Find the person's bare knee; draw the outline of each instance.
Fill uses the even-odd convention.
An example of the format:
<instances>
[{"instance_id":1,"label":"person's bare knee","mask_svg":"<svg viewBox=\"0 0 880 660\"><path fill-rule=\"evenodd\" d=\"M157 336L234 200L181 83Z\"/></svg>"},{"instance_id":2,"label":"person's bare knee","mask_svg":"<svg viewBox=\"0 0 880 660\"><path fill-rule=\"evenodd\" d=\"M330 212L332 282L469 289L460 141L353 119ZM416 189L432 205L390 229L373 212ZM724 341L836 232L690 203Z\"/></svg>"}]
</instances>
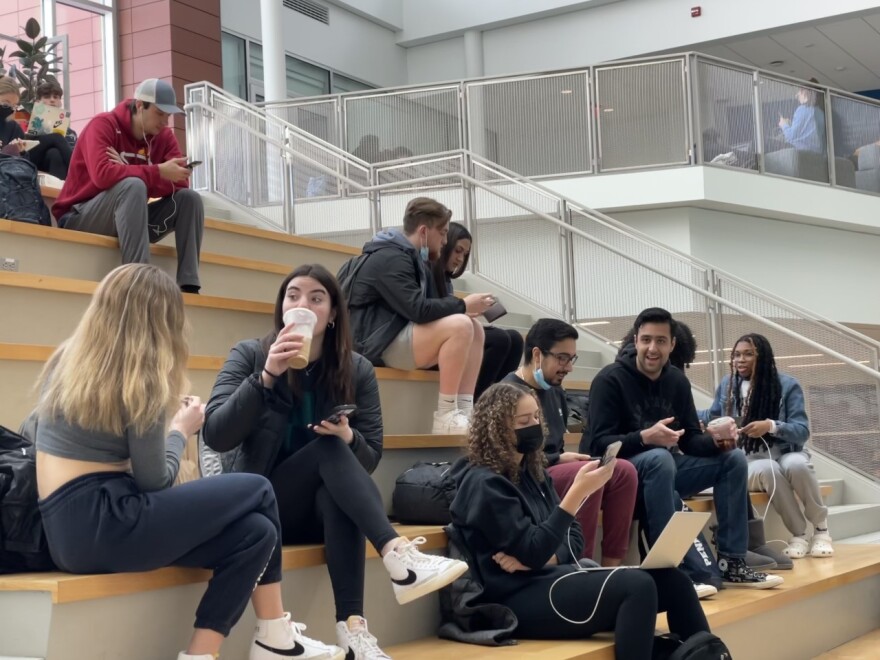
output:
<instances>
[{"instance_id":1,"label":"person's bare knee","mask_svg":"<svg viewBox=\"0 0 880 660\"><path fill-rule=\"evenodd\" d=\"M438 364L441 352L448 342L461 347L461 352L465 355L473 339L473 326L470 318L463 314L454 314L427 324L418 324L413 327L413 353L418 368L426 368Z\"/></svg>"},{"instance_id":2,"label":"person's bare knee","mask_svg":"<svg viewBox=\"0 0 880 660\"><path fill-rule=\"evenodd\" d=\"M472 344L476 349L478 346L481 351L485 341L485 331L483 325L475 319L469 317L473 328L473 340Z\"/></svg>"}]
</instances>

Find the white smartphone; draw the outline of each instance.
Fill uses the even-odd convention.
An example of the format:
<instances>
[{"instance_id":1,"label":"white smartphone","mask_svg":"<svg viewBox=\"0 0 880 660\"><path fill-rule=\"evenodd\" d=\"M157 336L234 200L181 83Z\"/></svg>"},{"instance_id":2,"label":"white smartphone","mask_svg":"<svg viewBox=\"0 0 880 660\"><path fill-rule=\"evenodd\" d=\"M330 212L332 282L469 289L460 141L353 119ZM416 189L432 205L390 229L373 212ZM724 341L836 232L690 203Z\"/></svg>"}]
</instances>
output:
<instances>
[{"instance_id":1,"label":"white smartphone","mask_svg":"<svg viewBox=\"0 0 880 660\"><path fill-rule=\"evenodd\" d=\"M622 445L622 441L617 441L612 443L607 447L605 452L599 463L599 468L607 464L616 457Z\"/></svg>"}]
</instances>

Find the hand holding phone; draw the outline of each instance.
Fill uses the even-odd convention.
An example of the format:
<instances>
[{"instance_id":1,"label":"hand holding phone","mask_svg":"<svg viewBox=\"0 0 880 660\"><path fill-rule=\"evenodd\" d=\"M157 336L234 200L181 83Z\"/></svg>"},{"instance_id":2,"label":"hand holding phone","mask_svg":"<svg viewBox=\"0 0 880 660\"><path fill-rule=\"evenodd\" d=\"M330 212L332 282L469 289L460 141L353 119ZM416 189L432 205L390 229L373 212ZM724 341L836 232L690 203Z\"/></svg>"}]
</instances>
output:
<instances>
[{"instance_id":1,"label":"hand holding phone","mask_svg":"<svg viewBox=\"0 0 880 660\"><path fill-rule=\"evenodd\" d=\"M187 163L183 166L191 170L196 166L201 165L203 161L194 160L196 161L191 161Z\"/></svg>"},{"instance_id":2,"label":"hand holding phone","mask_svg":"<svg viewBox=\"0 0 880 660\"><path fill-rule=\"evenodd\" d=\"M622 445L622 441L617 441L610 444L607 448L599 463L599 467L603 467L613 460L617 455Z\"/></svg>"},{"instance_id":3,"label":"hand holding phone","mask_svg":"<svg viewBox=\"0 0 880 660\"><path fill-rule=\"evenodd\" d=\"M350 418L356 413L357 409L356 405L352 404L346 404L335 407L331 413L331 415L326 418L326 421L332 424L339 424L343 415Z\"/></svg>"},{"instance_id":4,"label":"hand holding phone","mask_svg":"<svg viewBox=\"0 0 880 660\"><path fill-rule=\"evenodd\" d=\"M493 304L482 313L487 322L492 323L503 316L507 314L507 311L496 297Z\"/></svg>"}]
</instances>

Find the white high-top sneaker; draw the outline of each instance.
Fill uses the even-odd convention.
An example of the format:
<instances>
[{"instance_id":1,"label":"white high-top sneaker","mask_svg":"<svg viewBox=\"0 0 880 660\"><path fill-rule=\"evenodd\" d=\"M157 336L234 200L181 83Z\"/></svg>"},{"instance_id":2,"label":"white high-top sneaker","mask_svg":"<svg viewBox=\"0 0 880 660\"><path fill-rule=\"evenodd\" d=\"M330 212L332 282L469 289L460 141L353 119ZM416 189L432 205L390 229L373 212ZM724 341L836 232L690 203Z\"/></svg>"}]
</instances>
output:
<instances>
[{"instance_id":1,"label":"white high-top sneaker","mask_svg":"<svg viewBox=\"0 0 880 660\"><path fill-rule=\"evenodd\" d=\"M180 652L178 656L177 660L216 660L216 656L212 654L202 654L194 655L188 654L184 652Z\"/></svg>"},{"instance_id":2,"label":"white high-top sneaker","mask_svg":"<svg viewBox=\"0 0 880 660\"><path fill-rule=\"evenodd\" d=\"M336 624L337 640L338 645L346 654L346 660L390 660L390 657L379 648L376 638L368 631L366 619L359 616L351 616L345 622L340 621Z\"/></svg>"},{"instance_id":3,"label":"white high-top sneaker","mask_svg":"<svg viewBox=\"0 0 880 660\"><path fill-rule=\"evenodd\" d=\"M325 644L319 641L308 638L301 632L306 629L306 625L290 621L290 613L286 613L282 619L267 620L257 619L257 626L252 643L248 660L282 660L286 658L294 657L304 660L344 660L345 654L339 647Z\"/></svg>"},{"instance_id":4,"label":"white high-top sneaker","mask_svg":"<svg viewBox=\"0 0 880 660\"><path fill-rule=\"evenodd\" d=\"M400 604L405 604L448 585L467 571L468 566L465 562L436 555L431 555L420 552L417 547L427 542L423 536L410 541L405 539L383 557L383 562L391 577L396 598Z\"/></svg>"}]
</instances>

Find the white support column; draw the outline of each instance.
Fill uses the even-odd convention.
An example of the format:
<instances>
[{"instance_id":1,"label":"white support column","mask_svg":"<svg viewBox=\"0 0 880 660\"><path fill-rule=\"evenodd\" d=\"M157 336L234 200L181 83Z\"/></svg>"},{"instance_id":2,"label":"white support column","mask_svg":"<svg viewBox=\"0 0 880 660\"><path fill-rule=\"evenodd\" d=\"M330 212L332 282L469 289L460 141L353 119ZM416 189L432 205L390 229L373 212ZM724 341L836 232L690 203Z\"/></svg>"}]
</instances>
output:
<instances>
[{"instance_id":1,"label":"white support column","mask_svg":"<svg viewBox=\"0 0 880 660\"><path fill-rule=\"evenodd\" d=\"M466 30L463 35L465 60L466 78L472 78L484 76L484 62L483 41L482 32L478 30Z\"/></svg>"},{"instance_id":2,"label":"white support column","mask_svg":"<svg viewBox=\"0 0 880 660\"><path fill-rule=\"evenodd\" d=\"M286 67L282 28L282 18L283 6L281 0L261 0L261 26L265 101L280 101L287 98L286 81Z\"/></svg>"}]
</instances>

